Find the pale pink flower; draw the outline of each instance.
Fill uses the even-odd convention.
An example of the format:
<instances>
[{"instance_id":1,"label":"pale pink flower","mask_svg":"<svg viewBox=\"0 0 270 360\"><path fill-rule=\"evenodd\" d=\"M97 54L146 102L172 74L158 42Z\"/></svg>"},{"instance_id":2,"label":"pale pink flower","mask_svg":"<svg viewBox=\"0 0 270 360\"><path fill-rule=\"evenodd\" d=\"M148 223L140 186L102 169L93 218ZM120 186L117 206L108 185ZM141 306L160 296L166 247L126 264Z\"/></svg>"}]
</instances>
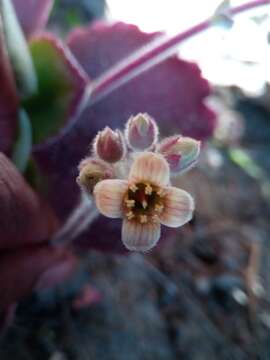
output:
<instances>
[{"instance_id":1,"label":"pale pink flower","mask_svg":"<svg viewBox=\"0 0 270 360\"><path fill-rule=\"evenodd\" d=\"M155 246L160 237L160 232L161 224L171 227L179 227L185 224L191 219L194 208L194 202L192 197L185 191L170 185L170 171L168 163L162 155L151 152L142 152L134 161L131 167L127 180L113 179L108 179L100 181L94 188L94 196L98 210L104 215L110 218L123 218L122 233L122 240L124 244L129 250L146 251Z\"/></svg>"}]
</instances>

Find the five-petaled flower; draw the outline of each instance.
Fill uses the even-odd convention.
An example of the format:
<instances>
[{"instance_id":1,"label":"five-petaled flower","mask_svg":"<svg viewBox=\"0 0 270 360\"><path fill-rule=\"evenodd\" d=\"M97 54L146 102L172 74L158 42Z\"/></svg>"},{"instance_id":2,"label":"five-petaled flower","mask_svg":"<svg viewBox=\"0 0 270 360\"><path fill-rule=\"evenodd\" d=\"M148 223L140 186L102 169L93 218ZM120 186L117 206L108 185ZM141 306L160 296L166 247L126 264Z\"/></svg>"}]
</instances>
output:
<instances>
[{"instance_id":1,"label":"five-petaled flower","mask_svg":"<svg viewBox=\"0 0 270 360\"><path fill-rule=\"evenodd\" d=\"M170 171L168 163L161 154L150 152L141 152L135 159L131 167L127 180L117 179L108 179L101 181L95 186L94 193L97 209L104 215L111 218L123 218L122 233L122 240L124 244L129 250L146 251L154 247L160 238L161 224L171 227L180 227L189 221L192 217L194 206L193 198L185 191L170 185Z\"/></svg>"}]
</instances>

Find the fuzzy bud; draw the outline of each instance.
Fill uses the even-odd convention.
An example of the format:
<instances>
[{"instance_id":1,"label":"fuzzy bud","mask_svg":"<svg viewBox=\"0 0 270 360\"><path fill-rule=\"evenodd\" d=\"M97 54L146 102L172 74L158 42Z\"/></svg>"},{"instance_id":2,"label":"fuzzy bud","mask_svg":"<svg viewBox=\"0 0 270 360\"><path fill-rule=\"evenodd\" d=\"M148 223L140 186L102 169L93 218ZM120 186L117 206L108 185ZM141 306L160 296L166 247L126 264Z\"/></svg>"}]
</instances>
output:
<instances>
[{"instance_id":1,"label":"fuzzy bud","mask_svg":"<svg viewBox=\"0 0 270 360\"><path fill-rule=\"evenodd\" d=\"M87 159L82 160L79 166L79 170L80 172L77 178L77 182L82 189L88 194L92 194L95 186L99 181L106 179L114 178L114 171L113 167L109 164L99 159L89 158L85 158Z\"/></svg>"},{"instance_id":2,"label":"fuzzy bud","mask_svg":"<svg viewBox=\"0 0 270 360\"><path fill-rule=\"evenodd\" d=\"M173 173L178 173L186 171L196 164L200 151L200 141L187 137L183 137L179 135L176 135L165 139L159 144L158 151L165 157L169 164L170 168Z\"/></svg>"},{"instance_id":3,"label":"fuzzy bud","mask_svg":"<svg viewBox=\"0 0 270 360\"><path fill-rule=\"evenodd\" d=\"M101 159L110 163L115 163L122 159L125 154L125 146L122 134L119 130L113 131L111 128L107 127L98 133L94 142L94 153Z\"/></svg>"},{"instance_id":4,"label":"fuzzy bud","mask_svg":"<svg viewBox=\"0 0 270 360\"><path fill-rule=\"evenodd\" d=\"M145 150L150 148L156 144L158 136L158 127L154 119L147 114L140 113L135 116L132 116L128 121L126 127L125 134L127 141L131 148L138 150Z\"/></svg>"}]
</instances>

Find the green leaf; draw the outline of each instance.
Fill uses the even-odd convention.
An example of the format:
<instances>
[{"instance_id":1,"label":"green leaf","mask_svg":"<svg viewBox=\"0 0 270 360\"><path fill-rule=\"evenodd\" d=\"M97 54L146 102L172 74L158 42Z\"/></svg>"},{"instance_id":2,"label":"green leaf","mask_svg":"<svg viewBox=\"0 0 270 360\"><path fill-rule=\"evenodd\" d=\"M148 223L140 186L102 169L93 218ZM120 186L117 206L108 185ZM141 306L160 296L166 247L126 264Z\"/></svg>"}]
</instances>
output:
<instances>
[{"instance_id":1,"label":"green leaf","mask_svg":"<svg viewBox=\"0 0 270 360\"><path fill-rule=\"evenodd\" d=\"M14 148L12 156L12 160L18 169L23 173L26 169L30 157L32 145L32 133L31 124L29 118L27 114L24 110L20 110L18 122L19 130L18 138Z\"/></svg>"},{"instance_id":2,"label":"green leaf","mask_svg":"<svg viewBox=\"0 0 270 360\"><path fill-rule=\"evenodd\" d=\"M82 22L81 19L79 12L77 9L68 9L65 14L65 17L66 21L70 28L77 27L75 26L80 26Z\"/></svg>"},{"instance_id":3,"label":"green leaf","mask_svg":"<svg viewBox=\"0 0 270 360\"><path fill-rule=\"evenodd\" d=\"M229 150L229 155L232 161L235 163L244 170L247 174L253 178L258 179L263 178L263 172L261 168L256 164L246 151L243 150L239 148L233 148Z\"/></svg>"},{"instance_id":4,"label":"green leaf","mask_svg":"<svg viewBox=\"0 0 270 360\"><path fill-rule=\"evenodd\" d=\"M35 92L37 88L37 80L34 67L27 43L20 25L19 23L11 0L0 0L1 10L1 16L2 24L5 36L5 40L9 55L12 66L14 71L17 84L18 88L20 92L23 97L29 96Z\"/></svg>"},{"instance_id":5,"label":"green leaf","mask_svg":"<svg viewBox=\"0 0 270 360\"><path fill-rule=\"evenodd\" d=\"M88 80L81 70L69 51L63 46L61 42L52 36L47 35L32 40L30 44L30 48L38 80L38 92L24 101L24 106L28 113L32 123L33 139L34 144L40 143L52 136L56 135L59 131L75 113L84 93L85 85Z\"/></svg>"}]
</instances>

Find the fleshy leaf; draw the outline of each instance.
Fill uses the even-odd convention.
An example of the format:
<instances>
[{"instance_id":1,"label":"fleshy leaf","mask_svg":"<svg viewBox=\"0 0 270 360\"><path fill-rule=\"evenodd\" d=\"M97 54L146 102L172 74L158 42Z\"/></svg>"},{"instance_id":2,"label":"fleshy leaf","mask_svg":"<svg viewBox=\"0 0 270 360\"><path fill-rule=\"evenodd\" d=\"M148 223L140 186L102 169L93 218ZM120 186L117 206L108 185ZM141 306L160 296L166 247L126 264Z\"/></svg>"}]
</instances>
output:
<instances>
[{"instance_id":1,"label":"fleshy leaf","mask_svg":"<svg viewBox=\"0 0 270 360\"><path fill-rule=\"evenodd\" d=\"M35 33L44 28L46 24L51 10L53 5L53 0L12 0L18 17L25 34L28 37L32 36Z\"/></svg>"},{"instance_id":2,"label":"fleshy leaf","mask_svg":"<svg viewBox=\"0 0 270 360\"><path fill-rule=\"evenodd\" d=\"M0 234L0 249L14 248L20 246L31 243L38 243L47 239L56 228L56 220L53 214L49 209L47 205L43 204L34 192L25 181L22 176L6 156L0 153Z\"/></svg>"},{"instance_id":3,"label":"fleshy leaf","mask_svg":"<svg viewBox=\"0 0 270 360\"><path fill-rule=\"evenodd\" d=\"M29 45L37 75L38 81L38 89L37 93L30 97L24 102L24 106L31 120L33 133L33 142L37 144L57 134L59 130L63 128L67 121L75 115L83 96L86 84L88 80L86 75L80 69L75 59L66 47L58 40L52 36L46 35L41 36L43 37L33 38Z\"/></svg>"},{"instance_id":4,"label":"fleshy leaf","mask_svg":"<svg viewBox=\"0 0 270 360\"><path fill-rule=\"evenodd\" d=\"M31 56L29 51L28 46L15 12L11 0L0 0L1 12L6 45L8 50L8 54L12 65L19 90L22 96L26 96L30 95L36 91L37 87L37 80Z\"/></svg>"},{"instance_id":5,"label":"fleshy leaf","mask_svg":"<svg viewBox=\"0 0 270 360\"><path fill-rule=\"evenodd\" d=\"M21 110L19 113L19 131L18 138L13 151L12 157L12 161L21 172L24 172L27 166L31 152L32 148L32 133L31 124L28 115L24 112L26 111Z\"/></svg>"},{"instance_id":6,"label":"fleshy leaf","mask_svg":"<svg viewBox=\"0 0 270 360\"><path fill-rule=\"evenodd\" d=\"M47 194L59 216L64 220L79 199L79 190L75 181L77 174L77 166L81 159L88 153L89 145L98 131L107 126L114 128L121 128L130 116L142 112L147 113L158 121L162 135L179 133L199 139L205 139L212 135L215 124L215 116L203 102L205 98L210 92L208 82L202 78L199 68L194 64L182 60L174 56L127 83L88 108L69 131L55 142L36 151L36 158L43 174L47 179ZM68 43L73 53L86 71L90 78L96 78L110 67L161 34L147 34L140 31L137 27L120 23L112 25L107 25L101 22L85 29L78 29L70 36ZM88 247L94 245L103 249L109 244L111 248L118 250L115 237L111 236L110 226L103 218L99 218L100 232L97 236L98 226L93 226L79 238L78 242L88 243ZM114 232L118 237L121 244L119 226ZM103 241L95 240L102 237Z\"/></svg>"},{"instance_id":7,"label":"fleshy leaf","mask_svg":"<svg viewBox=\"0 0 270 360\"><path fill-rule=\"evenodd\" d=\"M17 249L13 251L1 252L0 255L0 290L1 294L0 303L0 311L19 300L28 295L34 290L38 290L54 286L66 280L74 271L77 265L77 261L74 255L67 249L63 249L42 244L37 246L26 246L22 249Z\"/></svg>"},{"instance_id":8,"label":"fleshy leaf","mask_svg":"<svg viewBox=\"0 0 270 360\"><path fill-rule=\"evenodd\" d=\"M0 292L2 295L0 299L0 311L29 294L34 289L40 289L55 285L65 280L75 269L77 262L76 258L69 249L49 246L47 242L51 236L56 230L57 226L57 222L51 210L42 202L28 185L11 162L4 155L0 153L0 266Z\"/></svg>"},{"instance_id":9,"label":"fleshy leaf","mask_svg":"<svg viewBox=\"0 0 270 360\"><path fill-rule=\"evenodd\" d=\"M0 82L1 86L0 107L0 151L9 154L11 151L16 134L18 104L18 102L16 87L10 63L7 55L7 51L3 35L1 19L0 20Z\"/></svg>"},{"instance_id":10,"label":"fleshy leaf","mask_svg":"<svg viewBox=\"0 0 270 360\"><path fill-rule=\"evenodd\" d=\"M215 124L214 114L203 103L204 99L211 93L208 82L202 78L200 70L196 64L184 61L174 56L137 77L118 89L85 112L85 116L80 119L80 128L86 125L86 118L91 118L91 131L98 130L106 125L120 127L130 116L144 111L157 120L163 134L176 132L202 140L212 135ZM148 34L140 31L136 26L119 23L109 25L102 22L98 22L88 28L75 30L68 39L68 45L75 56L88 74L90 78L94 79L98 77L111 67L142 46L161 35L160 33L154 33Z\"/></svg>"}]
</instances>

